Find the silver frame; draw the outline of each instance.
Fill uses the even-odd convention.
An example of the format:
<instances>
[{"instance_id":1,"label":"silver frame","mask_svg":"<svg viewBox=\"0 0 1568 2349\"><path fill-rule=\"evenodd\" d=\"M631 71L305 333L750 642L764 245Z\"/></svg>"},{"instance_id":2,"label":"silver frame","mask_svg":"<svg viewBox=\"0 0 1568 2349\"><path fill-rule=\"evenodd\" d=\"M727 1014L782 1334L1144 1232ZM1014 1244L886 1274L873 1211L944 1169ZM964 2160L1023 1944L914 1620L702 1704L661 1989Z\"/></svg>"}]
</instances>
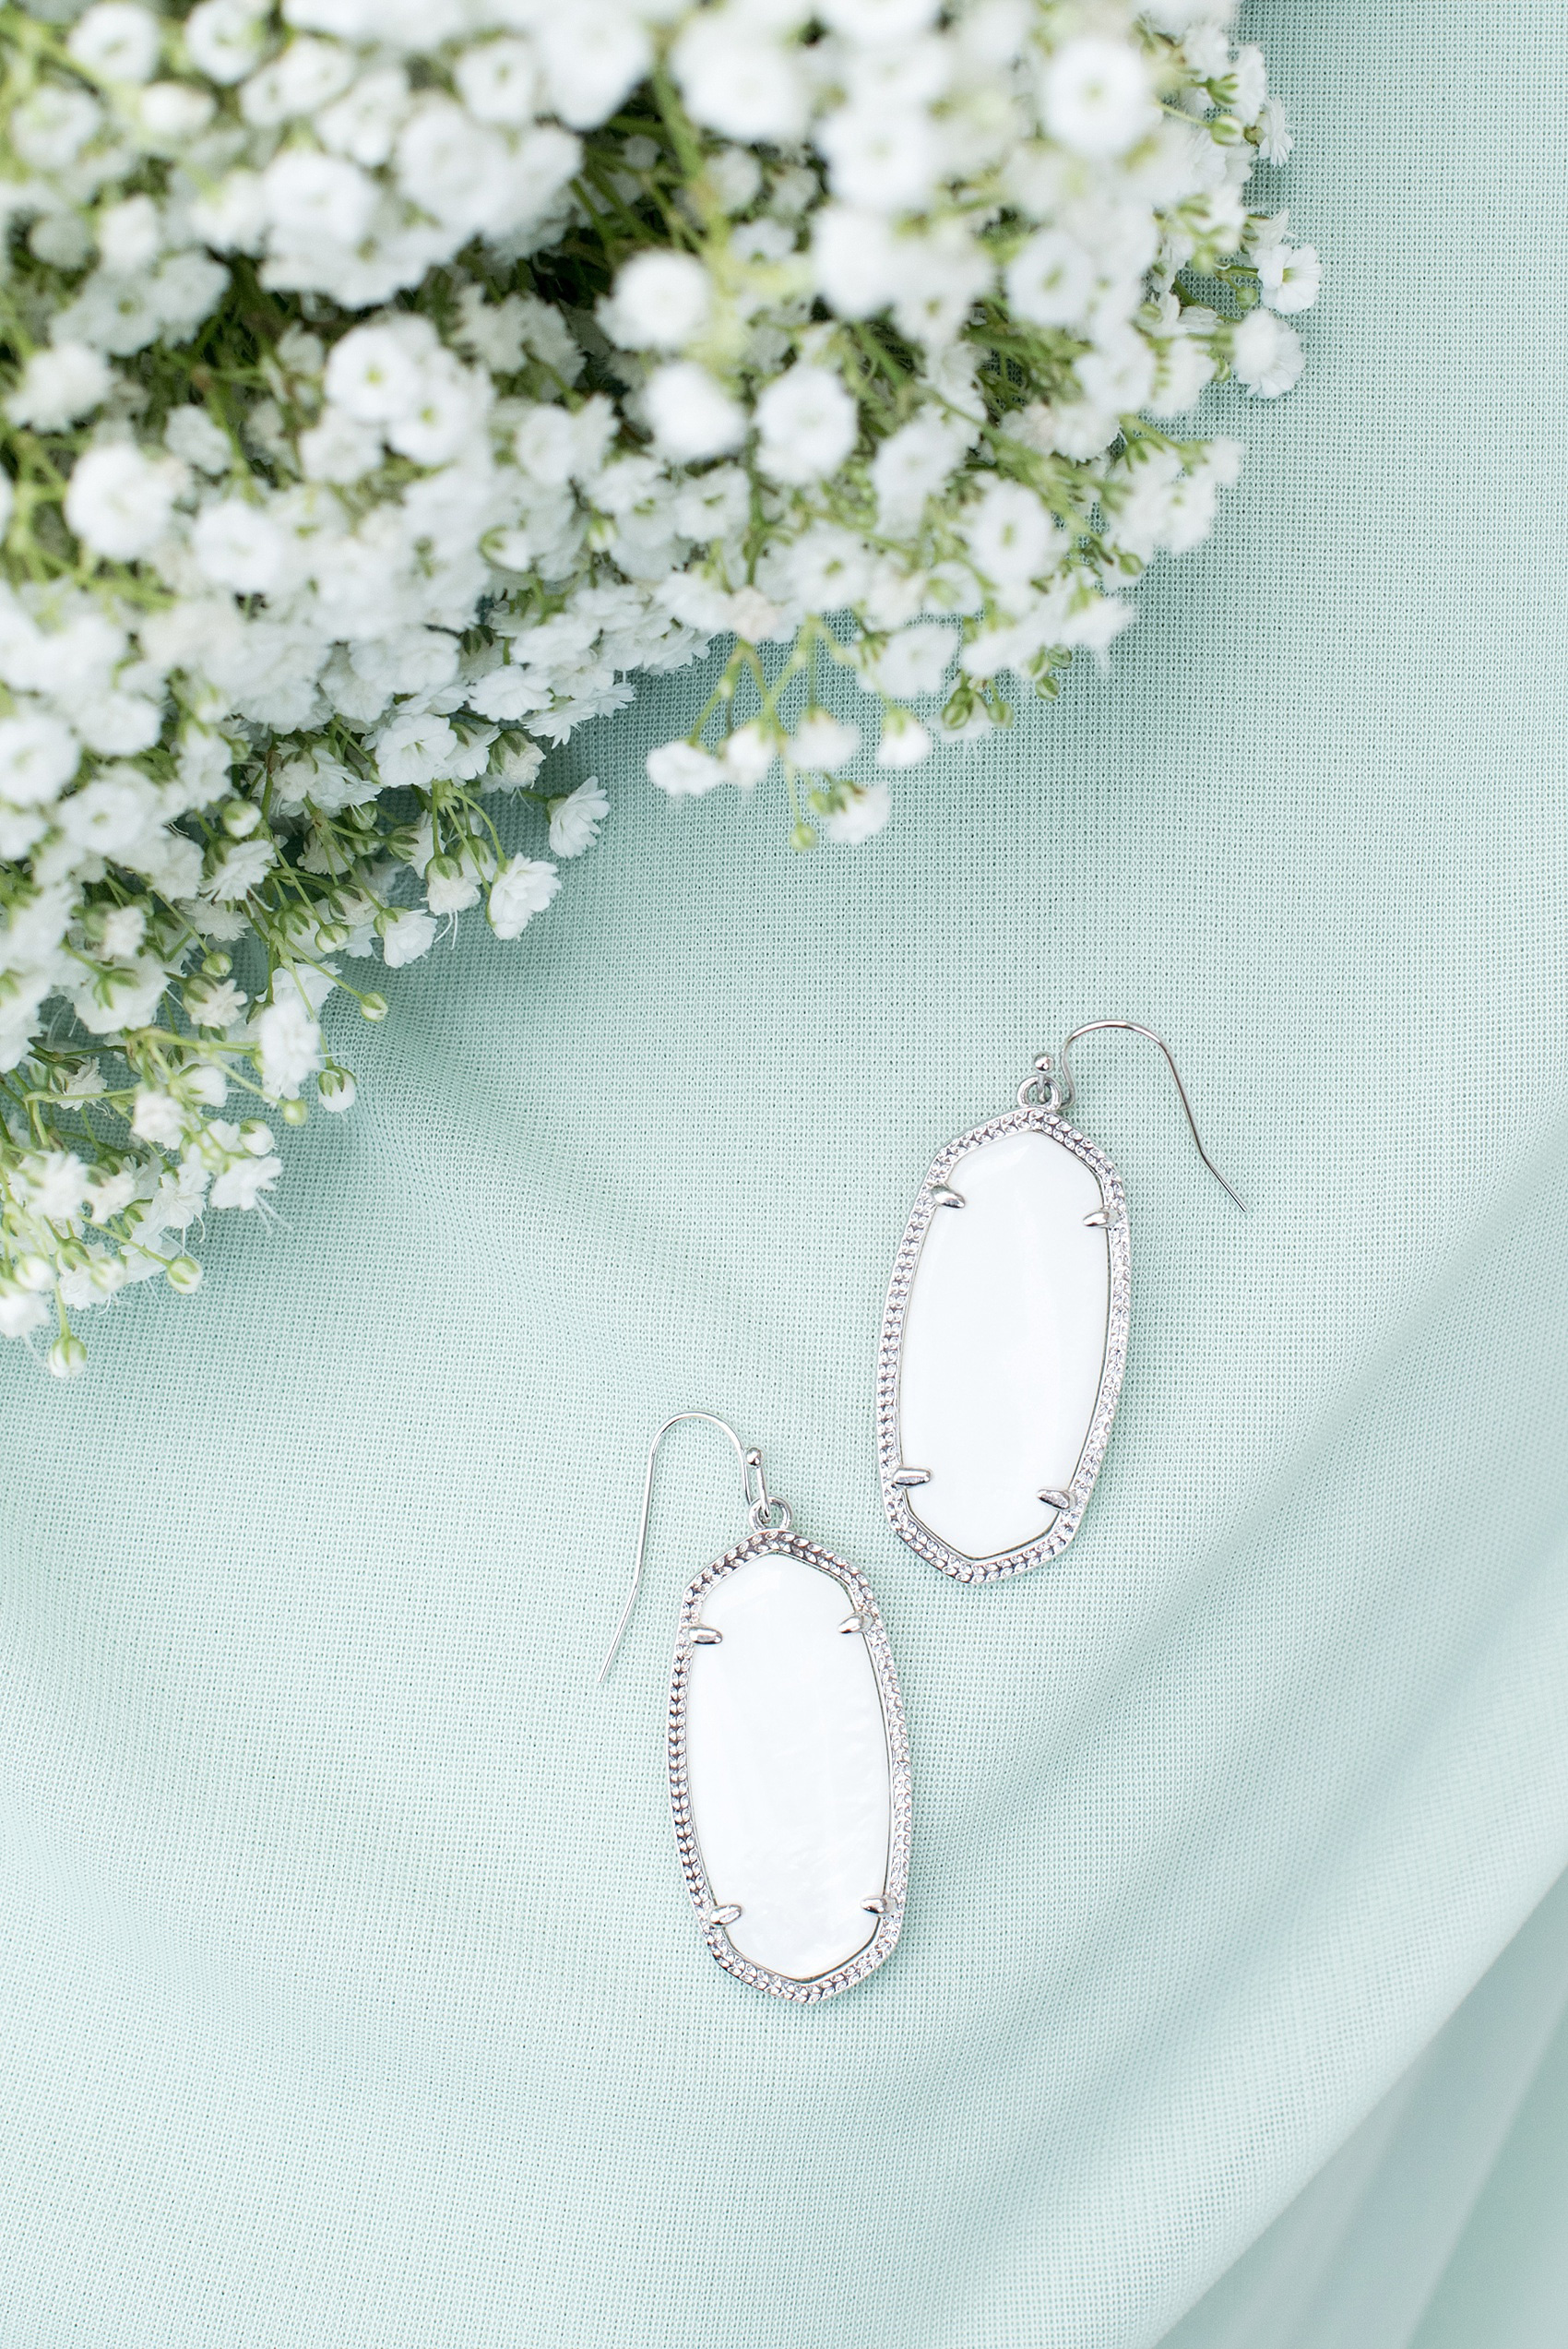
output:
<instances>
[{"instance_id":1,"label":"silver frame","mask_svg":"<svg viewBox=\"0 0 1568 2349\"><path fill-rule=\"evenodd\" d=\"M668 1761L671 1818L683 1874L711 1955L728 1973L778 1997L807 2004L830 1997L865 1979L889 1957L899 1937L906 1897L912 1815L911 1775L902 1699L887 1635L872 1589L860 1572L822 1546L789 1531L764 1529L707 1565L686 1589L677 1629L669 1707ZM751 1963L731 1945L705 1868L693 1815L685 1757L686 1700L704 1597L715 1583L750 1561L764 1555L785 1555L810 1565L836 1579L849 1598L872 1662L881 1702L889 1761L890 1809L888 1855L875 1931L867 1945L843 1966L810 1981L784 1976Z\"/></svg>"},{"instance_id":2,"label":"silver frame","mask_svg":"<svg viewBox=\"0 0 1568 2349\"><path fill-rule=\"evenodd\" d=\"M956 1138L936 1155L921 1186L895 1258L885 1313L878 1365L877 1406L878 1454L884 1505L890 1524L906 1544L944 1573L964 1582L989 1582L1029 1570L1058 1556L1074 1538L1091 1495L1108 1443L1123 1374L1130 1317L1130 1246L1125 1198L1120 1176L1109 1157L1050 1106L1022 1105ZM1044 1133L1087 1163L1098 1179L1105 1213L1110 1270L1109 1319L1099 1389L1082 1451L1067 1490L1067 1502L1045 1534L1034 1541L987 1559L970 1559L941 1541L921 1523L895 1477L902 1466L899 1445L899 1378L901 1348L907 1306L927 1231L937 1213L958 1211L935 1196L966 1152L1020 1129Z\"/></svg>"}]
</instances>

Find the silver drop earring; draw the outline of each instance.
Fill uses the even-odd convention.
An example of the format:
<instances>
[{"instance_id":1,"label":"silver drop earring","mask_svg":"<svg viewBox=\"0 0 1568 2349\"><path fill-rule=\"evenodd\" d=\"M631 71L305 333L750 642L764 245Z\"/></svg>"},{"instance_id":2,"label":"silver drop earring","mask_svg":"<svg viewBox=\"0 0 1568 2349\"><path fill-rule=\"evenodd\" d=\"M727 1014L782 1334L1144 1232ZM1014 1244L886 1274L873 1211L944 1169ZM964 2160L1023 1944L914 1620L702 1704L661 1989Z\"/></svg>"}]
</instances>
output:
<instances>
[{"instance_id":1,"label":"silver drop earring","mask_svg":"<svg viewBox=\"0 0 1568 2349\"><path fill-rule=\"evenodd\" d=\"M910 1769L900 1690L885 1630L870 1585L853 1567L792 1531L789 1506L768 1491L758 1449L743 1449L732 1428L712 1413L692 1410L671 1415L649 1446L632 1584L598 1679L606 1679L639 1595L657 1454L671 1427L696 1419L720 1429L737 1453L749 1535L689 1581L678 1617L669 1701L667 1744L670 1800L679 1862L710 1954L731 1974L782 1999L814 2002L861 1983L891 1955L902 1925L911 1830Z\"/></svg>"},{"instance_id":2,"label":"silver drop earring","mask_svg":"<svg viewBox=\"0 0 1568 2349\"><path fill-rule=\"evenodd\" d=\"M885 1509L899 1538L940 1570L965 1582L987 1582L1028 1570L1059 1556L1076 1533L1105 1454L1123 1377L1130 1318L1129 1228L1123 1186L1110 1157L1065 1119L1075 1095L1068 1055L1081 1037L1110 1029L1132 1033L1157 1045L1170 1070L1200 1159L1241 1210L1246 1205L1206 1154L1175 1057L1160 1035L1131 1019L1098 1019L1074 1030L1056 1055L1039 1055L1011 1110L949 1141L931 1163L897 1253L886 1303L877 1374L878 1456Z\"/></svg>"}]
</instances>

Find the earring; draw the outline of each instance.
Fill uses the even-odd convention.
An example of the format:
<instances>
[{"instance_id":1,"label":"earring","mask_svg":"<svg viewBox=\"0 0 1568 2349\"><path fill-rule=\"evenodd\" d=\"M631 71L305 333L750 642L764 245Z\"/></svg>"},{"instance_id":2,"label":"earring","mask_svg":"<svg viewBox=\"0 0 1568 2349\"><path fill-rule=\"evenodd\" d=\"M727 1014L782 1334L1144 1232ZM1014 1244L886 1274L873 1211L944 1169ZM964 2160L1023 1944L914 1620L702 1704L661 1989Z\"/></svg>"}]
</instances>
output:
<instances>
[{"instance_id":1,"label":"earring","mask_svg":"<svg viewBox=\"0 0 1568 2349\"><path fill-rule=\"evenodd\" d=\"M722 1430L740 1461L749 1535L689 1582L678 1618L668 1714L668 1783L679 1861L710 1953L731 1973L781 1998L814 2002L860 1983L889 1957L901 1931L911 1826L910 1771L900 1690L885 1628L870 1586L855 1568L792 1531L790 1508L767 1489L760 1455L713 1413L687 1410L665 1422L649 1448L633 1581L598 1679L607 1676L637 1598L644 1565L656 1455L666 1434L682 1421L701 1420Z\"/></svg>"},{"instance_id":2,"label":"earring","mask_svg":"<svg viewBox=\"0 0 1568 2349\"><path fill-rule=\"evenodd\" d=\"M1103 1459L1123 1379L1130 1307L1129 1230L1123 1184L1109 1156L1064 1119L1075 1095L1068 1055L1079 1038L1102 1030L1125 1031L1153 1043L1167 1060L1201 1161L1243 1213L1246 1205L1206 1154L1170 1048L1153 1031L1128 1019L1101 1019L1074 1030L1056 1056L1040 1054L1012 1110L952 1140L936 1155L919 1194L896 1257L884 1320L878 1371L878 1450L885 1507L895 1532L917 1553L960 1581L985 1582L1028 1570L1060 1555L1077 1531Z\"/></svg>"}]
</instances>

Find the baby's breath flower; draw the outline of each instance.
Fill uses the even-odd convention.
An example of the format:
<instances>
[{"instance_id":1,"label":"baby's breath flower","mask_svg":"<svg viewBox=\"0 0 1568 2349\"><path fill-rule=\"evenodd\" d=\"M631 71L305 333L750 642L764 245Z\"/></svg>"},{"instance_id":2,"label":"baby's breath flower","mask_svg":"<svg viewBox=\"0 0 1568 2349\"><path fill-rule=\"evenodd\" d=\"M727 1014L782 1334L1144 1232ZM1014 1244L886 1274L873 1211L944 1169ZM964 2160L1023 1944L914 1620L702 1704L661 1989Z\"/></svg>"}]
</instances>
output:
<instances>
[{"instance_id":1,"label":"baby's breath flower","mask_svg":"<svg viewBox=\"0 0 1568 2349\"><path fill-rule=\"evenodd\" d=\"M187 1114L171 1094L150 1090L141 1090L136 1096L129 1131L139 1140L177 1146L184 1139L189 1122Z\"/></svg>"},{"instance_id":2,"label":"baby's breath flower","mask_svg":"<svg viewBox=\"0 0 1568 2349\"><path fill-rule=\"evenodd\" d=\"M890 715L877 745L876 765L890 769L900 769L917 765L929 756L934 746L932 736L927 728L909 711L896 709Z\"/></svg>"},{"instance_id":3,"label":"baby's breath flower","mask_svg":"<svg viewBox=\"0 0 1568 2349\"><path fill-rule=\"evenodd\" d=\"M155 14L126 0L101 0L78 18L65 44L72 57L90 72L107 81L138 84L148 81L157 68L161 41L159 21Z\"/></svg>"},{"instance_id":4,"label":"baby's breath flower","mask_svg":"<svg viewBox=\"0 0 1568 2349\"><path fill-rule=\"evenodd\" d=\"M262 838L238 841L224 852L206 886L206 892L220 904L243 900L261 882L275 861L276 852L271 841Z\"/></svg>"},{"instance_id":5,"label":"baby's breath flower","mask_svg":"<svg viewBox=\"0 0 1568 2349\"><path fill-rule=\"evenodd\" d=\"M649 779L671 797L697 796L717 787L726 777L718 759L702 748L683 742L671 742L657 747L647 755L647 769Z\"/></svg>"},{"instance_id":6,"label":"baby's breath flower","mask_svg":"<svg viewBox=\"0 0 1568 2349\"><path fill-rule=\"evenodd\" d=\"M637 255L619 270L612 295L600 305L600 321L610 337L627 350L678 351L694 341L708 319L713 297L712 285L701 262L686 253L650 251Z\"/></svg>"},{"instance_id":7,"label":"baby's breath flower","mask_svg":"<svg viewBox=\"0 0 1568 2349\"><path fill-rule=\"evenodd\" d=\"M213 1209L253 1210L282 1172L282 1162L274 1155L253 1156L245 1153L229 1160L212 1180L209 1197Z\"/></svg>"},{"instance_id":8,"label":"baby's breath flower","mask_svg":"<svg viewBox=\"0 0 1568 2349\"><path fill-rule=\"evenodd\" d=\"M760 442L759 463L771 481L790 484L810 483L836 471L854 446L859 423L855 404L837 377L821 366L801 363L766 388L757 400L756 418Z\"/></svg>"},{"instance_id":9,"label":"baby's breath flower","mask_svg":"<svg viewBox=\"0 0 1568 2349\"><path fill-rule=\"evenodd\" d=\"M183 481L183 471L175 461L148 458L132 445L114 444L86 452L73 471L65 500L65 519L77 538L94 553L123 562L148 554L168 523Z\"/></svg>"},{"instance_id":10,"label":"baby's breath flower","mask_svg":"<svg viewBox=\"0 0 1568 2349\"><path fill-rule=\"evenodd\" d=\"M725 740L720 757L720 762L726 778L742 789L749 790L764 780L774 765L778 755L778 744L761 724L754 720L734 730Z\"/></svg>"},{"instance_id":11,"label":"baby's breath flower","mask_svg":"<svg viewBox=\"0 0 1568 2349\"><path fill-rule=\"evenodd\" d=\"M263 1086L270 1097L295 1093L305 1077L320 1066L321 1029L297 990L291 988L258 1014L255 1024Z\"/></svg>"},{"instance_id":12,"label":"baby's breath flower","mask_svg":"<svg viewBox=\"0 0 1568 2349\"><path fill-rule=\"evenodd\" d=\"M1264 104L1257 121L1260 133L1259 152L1263 161L1273 166L1281 166L1288 161L1294 145L1294 137L1289 128L1284 108L1277 98L1269 97Z\"/></svg>"},{"instance_id":13,"label":"baby's breath flower","mask_svg":"<svg viewBox=\"0 0 1568 2349\"><path fill-rule=\"evenodd\" d=\"M736 448L745 437L746 418L738 402L729 396L707 370L693 362L676 362L655 370L645 390L644 408L656 447L674 462L690 463L725 454Z\"/></svg>"},{"instance_id":14,"label":"baby's breath flower","mask_svg":"<svg viewBox=\"0 0 1568 2349\"><path fill-rule=\"evenodd\" d=\"M1050 135L1075 154L1098 160L1121 156L1152 125L1153 115L1147 73L1138 51L1127 42L1087 34L1067 42L1051 61L1044 77L1044 125Z\"/></svg>"},{"instance_id":15,"label":"baby's breath flower","mask_svg":"<svg viewBox=\"0 0 1568 2349\"><path fill-rule=\"evenodd\" d=\"M790 748L793 762L805 769L831 772L848 764L859 750L861 738L858 727L837 719L824 709L810 709L795 730Z\"/></svg>"},{"instance_id":16,"label":"baby's breath flower","mask_svg":"<svg viewBox=\"0 0 1568 2349\"><path fill-rule=\"evenodd\" d=\"M822 0L814 14L761 0L588 0L557 12L495 0L411 12L373 0L201 0L184 16L129 0L52 1L0 99L13 171L5 259L17 324L0 389L18 459L0 469L0 1334L43 1341L62 1376L81 1366L73 1316L160 1270L182 1293L200 1276L184 1241L209 1211L259 1208L283 1171L271 1127L222 1114L238 1098L275 1102L280 1128L351 1105L356 1083L332 1056L343 1019L386 1018L389 997L355 983L361 957L396 971L470 914L515 940L599 834L608 800L597 780L552 790L545 757L655 673L733 638L698 723L647 754L648 779L671 798L773 784L798 848L866 841L889 819L892 776L1004 723L1014 689L1050 694L1075 653L1106 661L1144 567L1202 542L1240 452L1182 422L1216 378L1272 398L1295 383L1320 268L1280 209L1248 208L1253 162L1283 163L1291 138L1257 49L1233 46L1225 9L1191 1L1065 9L1043 0Z\"/></svg>"},{"instance_id":17,"label":"baby's breath flower","mask_svg":"<svg viewBox=\"0 0 1568 2349\"><path fill-rule=\"evenodd\" d=\"M239 1019L246 999L244 992L229 980L206 980L187 985L184 992L184 1009L197 1026L206 1029L227 1029Z\"/></svg>"},{"instance_id":18,"label":"baby's breath flower","mask_svg":"<svg viewBox=\"0 0 1568 2349\"><path fill-rule=\"evenodd\" d=\"M546 861L513 856L503 864L491 888L488 900L489 919L498 937L515 938L532 917L550 904L559 886L559 868Z\"/></svg>"},{"instance_id":19,"label":"baby's breath flower","mask_svg":"<svg viewBox=\"0 0 1568 2349\"><path fill-rule=\"evenodd\" d=\"M23 1338L45 1324L49 1318L49 1309L42 1298L0 1277L0 1337Z\"/></svg>"},{"instance_id":20,"label":"baby's breath flower","mask_svg":"<svg viewBox=\"0 0 1568 2349\"><path fill-rule=\"evenodd\" d=\"M44 432L57 432L79 420L102 404L113 379L102 353L81 343L68 341L36 352L26 362L18 388L6 399L5 410L11 422Z\"/></svg>"},{"instance_id":21,"label":"baby's breath flower","mask_svg":"<svg viewBox=\"0 0 1568 2349\"><path fill-rule=\"evenodd\" d=\"M1321 281L1321 267L1316 250L1311 246L1292 247L1280 239L1259 254L1257 266L1259 283L1264 301L1277 313L1292 314L1310 308L1317 298Z\"/></svg>"},{"instance_id":22,"label":"baby's breath flower","mask_svg":"<svg viewBox=\"0 0 1568 2349\"><path fill-rule=\"evenodd\" d=\"M878 781L863 787L848 786L838 805L825 809L818 817L823 834L831 841L843 845L857 845L874 836L885 827L893 811L890 790L885 782Z\"/></svg>"},{"instance_id":23,"label":"baby's breath flower","mask_svg":"<svg viewBox=\"0 0 1568 2349\"><path fill-rule=\"evenodd\" d=\"M596 777L588 778L570 793L548 802L550 848L556 856L576 857L594 844L609 807L608 796Z\"/></svg>"},{"instance_id":24,"label":"baby's breath flower","mask_svg":"<svg viewBox=\"0 0 1568 2349\"><path fill-rule=\"evenodd\" d=\"M1298 335L1268 308L1261 307L1251 312L1236 328L1231 344L1231 362L1238 378L1255 395L1276 398L1293 388L1304 366L1304 353Z\"/></svg>"},{"instance_id":25,"label":"baby's breath flower","mask_svg":"<svg viewBox=\"0 0 1568 2349\"><path fill-rule=\"evenodd\" d=\"M128 1204L136 1192L137 1175L128 1169L114 1173L105 1173L95 1181L89 1182L84 1192L84 1198L89 1219L94 1222L106 1223Z\"/></svg>"},{"instance_id":26,"label":"baby's breath flower","mask_svg":"<svg viewBox=\"0 0 1568 2349\"><path fill-rule=\"evenodd\" d=\"M409 910L386 921L381 933L383 958L388 968L398 968L422 957L430 948L435 936L435 923L429 913Z\"/></svg>"},{"instance_id":27,"label":"baby's breath flower","mask_svg":"<svg viewBox=\"0 0 1568 2349\"><path fill-rule=\"evenodd\" d=\"M34 1214L44 1221L68 1221L76 1215L85 1192L88 1170L75 1152L56 1151L30 1154L19 1162L18 1183Z\"/></svg>"}]
</instances>

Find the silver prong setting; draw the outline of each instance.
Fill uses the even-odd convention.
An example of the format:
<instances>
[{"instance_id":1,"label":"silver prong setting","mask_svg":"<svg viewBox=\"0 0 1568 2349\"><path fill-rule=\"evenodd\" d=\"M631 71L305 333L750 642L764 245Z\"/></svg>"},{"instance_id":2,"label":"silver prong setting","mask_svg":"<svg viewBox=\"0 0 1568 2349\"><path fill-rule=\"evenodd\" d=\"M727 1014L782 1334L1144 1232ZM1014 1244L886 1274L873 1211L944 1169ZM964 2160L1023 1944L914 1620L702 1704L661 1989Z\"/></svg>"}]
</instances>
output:
<instances>
[{"instance_id":1,"label":"silver prong setting","mask_svg":"<svg viewBox=\"0 0 1568 2349\"><path fill-rule=\"evenodd\" d=\"M890 1481L895 1487L904 1492L920 1488L931 1483L932 1473L931 1470L912 1466L901 1465L893 1471Z\"/></svg>"},{"instance_id":2,"label":"silver prong setting","mask_svg":"<svg viewBox=\"0 0 1568 2349\"><path fill-rule=\"evenodd\" d=\"M837 1632L842 1636L863 1635L868 1628L868 1617L856 1612L837 1626Z\"/></svg>"},{"instance_id":3,"label":"silver prong setting","mask_svg":"<svg viewBox=\"0 0 1568 2349\"><path fill-rule=\"evenodd\" d=\"M897 1252L889 1282L876 1374L877 1444L885 1508L893 1529L907 1545L942 1572L966 1584L986 1583L1029 1570L1060 1556L1078 1531L1106 1451L1124 1368L1130 1301L1129 1219L1117 1170L1105 1152L1065 1122L1060 1099L1028 1102L952 1139L930 1163ZM1004 1554L978 1560L952 1548L917 1512L914 1492L900 1480L901 1367L912 1291L943 1190L973 1151L1009 1134L1043 1133L1087 1166L1097 1180L1096 1215L1103 1214L1110 1282L1110 1309L1099 1392L1071 1482L1070 1507L1057 1508L1038 1534ZM1072 1221L1086 1213L1080 1204Z\"/></svg>"},{"instance_id":4,"label":"silver prong setting","mask_svg":"<svg viewBox=\"0 0 1568 2349\"><path fill-rule=\"evenodd\" d=\"M864 1901L861 1905L864 1912L878 1917L885 1915L887 1912L889 1903L884 1895L878 1894Z\"/></svg>"},{"instance_id":5,"label":"silver prong setting","mask_svg":"<svg viewBox=\"0 0 1568 2349\"><path fill-rule=\"evenodd\" d=\"M688 1636L691 1645L713 1647L722 1644L723 1633L716 1628L702 1623L691 1628Z\"/></svg>"},{"instance_id":6,"label":"silver prong setting","mask_svg":"<svg viewBox=\"0 0 1568 2349\"><path fill-rule=\"evenodd\" d=\"M960 1209L968 1205L965 1196L944 1182L929 1186L929 1195L936 1207Z\"/></svg>"},{"instance_id":7,"label":"silver prong setting","mask_svg":"<svg viewBox=\"0 0 1568 2349\"><path fill-rule=\"evenodd\" d=\"M667 1735L671 1807L682 1872L711 1957L729 1974L775 1998L813 2005L861 1983L885 1961L900 1938L911 1828L910 1767L902 1701L886 1632L872 1588L859 1571L821 1546L791 1532L754 1531L723 1556L711 1561L688 1586L674 1649ZM754 1560L781 1555L813 1567L838 1584L850 1610L862 1620L862 1639L879 1694L889 1763L889 1839L882 1885L888 1904L869 1938L845 1963L809 1980L779 1974L748 1956L730 1931L744 1914L739 1902L727 1902L708 1877L697 1831L688 1751L689 1708L694 1687L708 1668L698 1664L687 1634L699 1623L707 1594Z\"/></svg>"},{"instance_id":8,"label":"silver prong setting","mask_svg":"<svg viewBox=\"0 0 1568 2349\"><path fill-rule=\"evenodd\" d=\"M1038 1497L1042 1503L1059 1512L1069 1508L1072 1505L1072 1496L1060 1488L1047 1487L1039 1490Z\"/></svg>"}]
</instances>

